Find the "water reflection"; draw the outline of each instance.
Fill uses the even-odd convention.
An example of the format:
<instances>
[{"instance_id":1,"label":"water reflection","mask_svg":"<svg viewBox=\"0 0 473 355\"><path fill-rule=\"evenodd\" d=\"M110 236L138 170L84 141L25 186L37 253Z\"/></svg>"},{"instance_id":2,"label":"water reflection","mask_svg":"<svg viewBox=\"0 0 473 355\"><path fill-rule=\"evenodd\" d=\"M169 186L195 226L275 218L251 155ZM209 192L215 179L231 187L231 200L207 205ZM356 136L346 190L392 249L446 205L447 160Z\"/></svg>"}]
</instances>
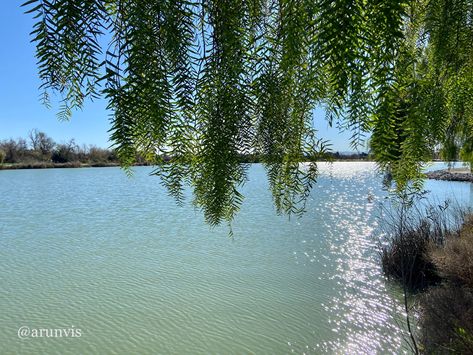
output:
<instances>
[{"instance_id":1,"label":"water reflection","mask_svg":"<svg viewBox=\"0 0 473 355\"><path fill-rule=\"evenodd\" d=\"M332 296L322 302L322 307L328 315L327 323L332 333L337 335L333 340L317 342L314 347L303 352L310 353L375 353L379 352L390 353L397 353L401 347L402 331L393 319L400 310L398 301L387 289L379 267L377 253L378 243L372 236L378 224L373 211L385 195L371 182L375 179L379 181L370 164L359 163L358 165L326 166L321 171L331 179L324 188L326 193L322 196L314 197L315 212L324 214L322 229L324 235L316 235L322 238L327 249L324 253L320 250L306 247L306 240L302 241L304 248L300 256L294 252L296 262L321 264L323 270L319 276L319 280L327 279L332 281Z\"/></svg>"},{"instance_id":2,"label":"water reflection","mask_svg":"<svg viewBox=\"0 0 473 355\"><path fill-rule=\"evenodd\" d=\"M382 190L381 179L371 163L337 163L321 166L321 175L311 195L307 213L298 221L275 215L262 166L255 165L250 168L250 181L244 188L245 202L234 223L235 240L229 240L227 227L210 229L191 205L178 208L146 168L139 168L131 181L119 169L78 169L46 171L5 171L0 174L0 259L0 344L6 353L141 353L225 353L311 354L330 353L398 353L402 351L402 313L399 290L386 284L378 264L379 207L385 200L386 192ZM72 342L19 342L14 332L29 321L46 327L73 323L86 331L87 336ZM472 193L469 184L428 181L426 186L440 201L451 193L469 203Z\"/></svg>"}]
</instances>

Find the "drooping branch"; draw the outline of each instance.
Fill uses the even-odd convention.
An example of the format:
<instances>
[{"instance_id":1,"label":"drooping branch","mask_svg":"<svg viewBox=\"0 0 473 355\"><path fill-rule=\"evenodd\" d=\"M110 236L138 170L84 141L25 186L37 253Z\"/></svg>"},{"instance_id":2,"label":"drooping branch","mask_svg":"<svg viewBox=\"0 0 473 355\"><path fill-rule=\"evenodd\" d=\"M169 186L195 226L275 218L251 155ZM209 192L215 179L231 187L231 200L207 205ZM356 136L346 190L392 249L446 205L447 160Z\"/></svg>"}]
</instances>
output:
<instances>
[{"instance_id":1,"label":"drooping branch","mask_svg":"<svg viewBox=\"0 0 473 355\"><path fill-rule=\"evenodd\" d=\"M60 118L68 118L74 109L82 108L85 99L103 96L108 100L112 123L111 136L123 165L131 166L138 155L157 166L155 172L177 200L182 203L184 186L189 185L194 189L195 204L202 209L208 223L217 224L223 219L231 220L243 200L238 187L246 181L246 166L241 163L241 155L258 155L265 164L277 211L299 214L317 175L316 163L330 147L317 137L313 122L313 108L326 106L329 121L353 132L352 143L355 147L363 143L364 137L371 134L370 146L378 164L392 172L399 190L421 178L420 165L438 144L461 146L465 156L473 156L473 109L472 0L375 0L85 0L30 0L24 5L38 18L32 34L37 47L38 68L43 90L59 92L63 96Z\"/></svg>"}]
</instances>

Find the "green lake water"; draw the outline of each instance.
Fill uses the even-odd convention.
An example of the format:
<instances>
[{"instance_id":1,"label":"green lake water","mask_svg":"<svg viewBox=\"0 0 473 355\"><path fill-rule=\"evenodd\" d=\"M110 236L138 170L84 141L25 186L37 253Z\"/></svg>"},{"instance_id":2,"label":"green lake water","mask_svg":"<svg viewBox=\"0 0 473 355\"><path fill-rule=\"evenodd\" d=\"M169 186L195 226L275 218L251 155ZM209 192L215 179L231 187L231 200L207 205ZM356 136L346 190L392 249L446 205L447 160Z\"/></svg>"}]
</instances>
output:
<instances>
[{"instance_id":1,"label":"green lake water","mask_svg":"<svg viewBox=\"0 0 473 355\"><path fill-rule=\"evenodd\" d=\"M227 226L210 229L189 202L179 208L147 167L136 168L132 179L118 168L65 169L0 171L0 354L242 354L399 353L403 351L402 311L399 289L384 280L379 265L379 206L386 202L380 176L372 163L336 163L321 166L321 175L312 192L306 213L301 219L276 216L262 166L254 165L250 168L249 180L243 188L246 199L233 225L234 239L229 238ZM462 203L470 203L470 184L430 181L425 185L438 200L454 194ZM19 327L34 329L80 329L80 337L18 337Z\"/></svg>"}]
</instances>

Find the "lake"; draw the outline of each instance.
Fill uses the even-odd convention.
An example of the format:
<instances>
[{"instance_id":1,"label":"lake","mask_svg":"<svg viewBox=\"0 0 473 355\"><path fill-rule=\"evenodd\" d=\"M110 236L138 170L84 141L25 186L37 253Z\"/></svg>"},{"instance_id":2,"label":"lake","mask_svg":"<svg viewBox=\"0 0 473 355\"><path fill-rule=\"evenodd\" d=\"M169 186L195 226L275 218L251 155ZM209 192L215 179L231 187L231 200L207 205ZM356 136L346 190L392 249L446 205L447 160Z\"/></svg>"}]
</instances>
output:
<instances>
[{"instance_id":1,"label":"lake","mask_svg":"<svg viewBox=\"0 0 473 355\"><path fill-rule=\"evenodd\" d=\"M358 162L346 163L320 164L321 174L312 192L306 213L301 219L276 216L262 165L253 165L249 172L249 180L243 188L245 201L233 224L234 239L229 238L227 226L210 229L189 202L183 207L177 207L148 167L137 167L131 179L119 168L100 168L0 171L0 352L30 354L243 354L398 353L403 351L401 291L383 278L378 261L380 205L388 202L373 163ZM440 200L454 196L463 204L470 204L473 194L469 183L428 181L426 185L431 197ZM78 336L18 337L20 326L35 329L71 329Z\"/></svg>"}]
</instances>

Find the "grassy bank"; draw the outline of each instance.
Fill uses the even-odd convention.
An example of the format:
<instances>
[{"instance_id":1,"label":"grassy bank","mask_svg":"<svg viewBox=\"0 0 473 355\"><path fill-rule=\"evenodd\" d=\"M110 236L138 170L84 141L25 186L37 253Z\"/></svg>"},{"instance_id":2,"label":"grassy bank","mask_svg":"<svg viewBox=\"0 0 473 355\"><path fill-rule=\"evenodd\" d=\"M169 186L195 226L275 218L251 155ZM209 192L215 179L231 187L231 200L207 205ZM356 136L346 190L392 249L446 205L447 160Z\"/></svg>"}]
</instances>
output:
<instances>
[{"instance_id":1,"label":"grassy bank","mask_svg":"<svg viewBox=\"0 0 473 355\"><path fill-rule=\"evenodd\" d=\"M470 211L445 205L430 207L425 214L418 211L404 210L390 216L388 223L390 231L387 245L383 247L381 259L383 270L387 276L400 282L404 288L406 295L414 296L414 309L418 314L419 331L414 331L409 323L415 352L447 354L456 353L462 354L473 353L473 216ZM406 312L411 311L406 302ZM408 324L412 318L407 315Z\"/></svg>"}]
</instances>

